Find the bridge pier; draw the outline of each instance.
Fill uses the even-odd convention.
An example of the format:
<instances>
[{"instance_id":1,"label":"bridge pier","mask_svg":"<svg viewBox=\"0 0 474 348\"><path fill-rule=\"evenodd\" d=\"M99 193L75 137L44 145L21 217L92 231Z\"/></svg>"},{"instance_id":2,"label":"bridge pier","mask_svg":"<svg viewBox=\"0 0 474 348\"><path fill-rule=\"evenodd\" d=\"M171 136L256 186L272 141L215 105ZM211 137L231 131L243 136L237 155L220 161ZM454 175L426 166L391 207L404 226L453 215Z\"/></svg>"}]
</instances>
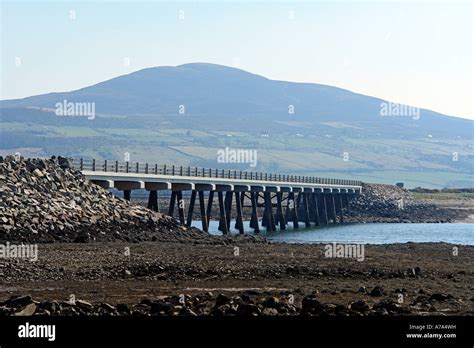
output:
<instances>
[{"instance_id":1,"label":"bridge pier","mask_svg":"<svg viewBox=\"0 0 474 348\"><path fill-rule=\"evenodd\" d=\"M320 222L318 205L317 198L317 193L311 193L310 196L310 205L313 218L313 223L314 221L315 226L320 226Z\"/></svg>"},{"instance_id":2,"label":"bridge pier","mask_svg":"<svg viewBox=\"0 0 474 348\"><path fill-rule=\"evenodd\" d=\"M311 226L310 219L309 210L309 206L308 193L303 192L302 194L303 202L303 210L304 220L306 228L308 228Z\"/></svg>"},{"instance_id":3,"label":"bridge pier","mask_svg":"<svg viewBox=\"0 0 474 348\"><path fill-rule=\"evenodd\" d=\"M265 208L264 212L266 227L267 231L271 232L276 230L275 225L272 206L271 193L269 192L264 192L264 200ZM262 226L264 226L263 221L262 222Z\"/></svg>"},{"instance_id":4,"label":"bridge pier","mask_svg":"<svg viewBox=\"0 0 474 348\"><path fill-rule=\"evenodd\" d=\"M218 198L220 214L219 226L219 230L223 232L224 236L228 234L227 221L225 205L222 191L218 191Z\"/></svg>"},{"instance_id":5,"label":"bridge pier","mask_svg":"<svg viewBox=\"0 0 474 348\"><path fill-rule=\"evenodd\" d=\"M179 220L182 225L186 226L188 225L186 219L185 221L184 202L182 194L182 191L172 191L170 199L170 202L168 211L168 215L172 217L174 216L174 210L176 205L178 209L178 214ZM194 204L191 205L194 206Z\"/></svg>"},{"instance_id":6,"label":"bridge pier","mask_svg":"<svg viewBox=\"0 0 474 348\"><path fill-rule=\"evenodd\" d=\"M252 210L250 223L250 227L253 228L255 233L259 233L260 232L259 225L258 213L257 209L258 205L258 196L259 198L258 192L250 192Z\"/></svg>"},{"instance_id":7,"label":"bridge pier","mask_svg":"<svg viewBox=\"0 0 474 348\"><path fill-rule=\"evenodd\" d=\"M329 223L328 215L327 210L326 198L326 194L323 193L319 195L321 211L322 212L323 224L326 225Z\"/></svg>"},{"instance_id":8,"label":"bridge pier","mask_svg":"<svg viewBox=\"0 0 474 348\"><path fill-rule=\"evenodd\" d=\"M131 190L127 189L128 190L123 190L123 195L125 200L130 201L131 197Z\"/></svg>"},{"instance_id":9,"label":"bridge pier","mask_svg":"<svg viewBox=\"0 0 474 348\"><path fill-rule=\"evenodd\" d=\"M182 194L182 191L177 191L176 198L177 198L178 210L179 221L180 221L182 225L185 225L185 215L184 202Z\"/></svg>"},{"instance_id":10,"label":"bridge pier","mask_svg":"<svg viewBox=\"0 0 474 348\"><path fill-rule=\"evenodd\" d=\"M206 216L207 214L207 225L209 226L210 221L212 213L212 209L214 194L215 191L211 190L208 195L208 202Z\"/></svg>"},{"instance_id":11,"label":"bridge pier","mask_svg":"<svg viewBox=\"0 0 474 348\"><path fill-rule=\"evenodd\" d=\"M269 199L270 215L270 219L272 231L276 231L276 220L275 215L273 211L273 200L272 193L270 192L268 192Z\"/></svg>"},{"instance_id":12,"label":"bridge pier","mask_svg":"<svg viewBox=\"0 0 474 348\"><path fill-rule=\"evenodd\" d=\"M303 194L302 190L300 190L297 197L296 201L296 205L298 213L298 216L301 216L302 211L302 200Z\"/></svg>"},{"instance_id":13,"label":"bridge pier","mask_svg":"<svg viewBox=\"0 0 474 348\"><path fill-rule=\"evenodd\" d=\"M191 195L189 205L187 218L186 225L188 227L190 227L192 223L194 210L196 197L196 192L194 189L191 193Z\"/></svg>"},{"instance_id":14,"label":"bridge pier","mask_svg":"<svg viewBox=\"0 0 474 348\"><path fill-rule=\"evenodd\" d=\"M277 192L276 194L277 202L277 222L279 223L280 229L281 230L285 230L286 228L285 216L283 214L282 203L283 195L281 192Z\"/></svg>"},{"instance_id":15,"label":"bridge pier","mask_svg":"<svg viewBox=\"0 0 474 348\"><path fill-rule=\"evenodd\" d=\"M239 232L244 229L243 224L243 215L242 210L244 203L245 192L243 192L235 191L236 209L236 213L237 213L236 217L236 221L234 226ZM239 209L240 211L241 219L239 219ZM240 204L240 209L239 207Z\"/></svg>"},{"instance_id":16,"label":"bridge pier","mask_svg":"<svg viewBox=\"0 0 474 348\"><path fill-rule=\"evenodd\" d=\"M336 218L336 222L337 222L341 221L339 219L340 210L339 212L339 193L333 193L332 196L333 196L334 204L334 210Z\"/></svg>"},{"instance_id":17,"label":"bridge pier","mask_svg":"<svg viewBox=\"0 0 474 348\"><path fill-rule=\"evenodd\" d=\"M336 222L336 208L334 200L334 195L333 193L329 193L325 195L326 199L326 205L328 212L328 217L334 225Z\"/></svg>"},{"instance_id":18,"label":"bridge pier","mask_svg":"<svg viewBox=\"0 0 474 348\"><path fill-rule=\"evenodd\" d=\"M316 193L316 200L318 203L319 221L321 225L327 225L326 208L324 207L323 196L321 193Z\"/></svg>"},{"instance_id":19,"label":"bridge pier","mask_svg":"<svg viewBox=\"0 0 474 348\"><path fill-rule=\"evenodd\" d=\"M258 192L257 195L263 199L263 206L264 210L262 215L261 226L263 227L267 227L269 224L269 214L266 201L265 194L263 193Z\"/></svg>"},{"instance_id":20,"label":"bridge pier","mask_svg":"<svg viewBox=\"0 0 474 348\"><path fill-rule=\"evenodd\" d=\"M351 194L349 193L348 192L345 196L345 201L346 211L349 215L350 213L350 199Z\"/></svg>"},{"instance_id":21,"label":"bridge pier","mask_svg":"<svg viewBox=\"0 0 474 348\"><path fill-rule=\"evenodd\" d=\"M333 224L337 224L336 203L335 205L335 195L336 194L332 193L330 195L330 200L331 206L330 204L331 210L332 220Z\"/></svg>"},{"instance_id":22,"label":"bridge pier","mask_svg":"<svg viewBox=\"0 0 474 348\"><path fill-rule=\"evenodd\" d=\"M226 191L224 203L225 204L226 218L226 225L227 231L231 231L230 230L232 207L232 200L233 192L231 191Z\"/></svg>"},{"instance_id":23,"label":"bridge pier","mask_svg":"<svg viewBox=\"0 0 474 348\"><path fill-rule=\"evenodd\" d=\"M267 193L269 194L270 212L270 219L272 231L276 231L276 222L275 215L273 211L273 198L271 192Z\"/></svg>"},{"instance_id":24,"label":"bridge pier","mask_svg":"<svg viewBox=\"0 0 474 348\"><path fill-rule=\"evenodd\" d=\"M194 215L194 211L196 199L197 194L199 196L200 212L201 219L202 225L202 229L208 233L208 221L205 202L204 197L204 191L200 191L192 190L190 199L186 223L184 226L191 227ZM178 208L180 212L180 221L181 219L181 209L184 216L184 201L182 201L182 195L180 203L180 198L178 198ZM179 197L181 191L179 191L176 196Z\"/></svg>"},{"instance_id":25,"label":"bridge pier","mask_svg":"<svg viewBox=\"0 0 474 348\"><path fill-rule=\"evenodd\" d=\"M158 212L158 199L157 190L152 190L149 192L148 207L148 208L156 212Z\"/></svg>"},{"instance_id":26,"label":"bridge pier","mask_svg":"<svg viewBox=\"0 0 474 348\"><path fill-rule=\"evenodd\" d=\"M286 201L285 215L285 219L286 223L292 221L292 214L290 206L293 206L294 202L293 204L294 200L291 197L291 192L287 194Z\"/></svg>"},{"instance_id":27,"label":"bridge pier","mask_svg":"<svg viewBox=\"0 0 474 348\"><path fill-rule=\"evenodd\" d=\"M295 199L293 194L293 198L292 200L293 204L292 215L293 228L296 229L300 228L299 227L298 212L298 207L299 205ZM298 200L300 196L300 194L299 193L298 196Z\"/></svg>"},{"instance_id":28,"label":"bridge pier","mask_svg":"<svg viewBox=\"0 0 474 348\"><path fill-rule=\"evenodd\" d=\"M172 217L174 216L174 209L176 202L176 192L174 191L171 192L169 207L168 208L168 215Z\"/></svg>"},{"instance_id":29,"label":"bridge pier","mask_svg":"<svg viewBox=\"0 0 474 348\"><path fill-rule=\"evenodd\" d=\"M342 198L343 194L341 193L340 192L337 196L337 198L339 209L339 222L342 223L344 222L343 213L343 205Z\"/></svg>"},{"instance_id":30,"label":"bridge pier","mask_svg":"<svg viewBox=\"0 0 474 348\"><path fill-rule=\"evenodd\" d=\"M206 211L206 207L204 197L204 192L202 191L198 191L199 200L200 208L201 219L202 225L202 229L206 232L208 232L208 221Z\"/></svg>"},{"instance_id":31,"label":"bridge pier","mask_svg":"<svg viewBox=\"0 0 474 348\"><path fill-rule=\"evenodd\" d=\"M244 229L242 211L242 207L241 192L236 191L235 193L236 207L237 214L236 219L236 226L239 231L239 234L244 234Z\"/></svg>"}]
</instances>

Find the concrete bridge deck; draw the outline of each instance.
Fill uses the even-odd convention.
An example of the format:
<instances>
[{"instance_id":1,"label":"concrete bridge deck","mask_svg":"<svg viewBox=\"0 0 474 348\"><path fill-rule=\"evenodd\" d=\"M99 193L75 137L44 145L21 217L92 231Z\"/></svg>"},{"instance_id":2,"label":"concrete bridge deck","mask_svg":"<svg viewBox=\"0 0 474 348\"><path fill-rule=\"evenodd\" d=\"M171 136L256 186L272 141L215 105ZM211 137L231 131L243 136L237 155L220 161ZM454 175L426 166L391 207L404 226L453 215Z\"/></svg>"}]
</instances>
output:
<instances>
[{"instance_id":1,"label":"concrete bridge deck","mask_svg":"<svg viewBox=\"0 0 474 348\"><path fill-rule=\"evenodd\" d=\"M172 216L176 204L180 221L187 226L191 224L196 195L199 195L199 199L203 229L207 231L215 191L218 196L220 212L220 228L224 233L228 233L233 204L233 198L235 194L236 220L236 227L243 234L242 211L246 198L250 199L252 210L251 226L257 233L259 229L258 207L265 207L261 223L269 231L275 231L278 224L284 230L288 221L293 221L294 229L299 227L298 213L303 216L306 226L326 224L343 220L343 211L349 211L349 201L351 197L360 193L362 189L361 181L278 174L241 171L157 165L112 161L101 161L80 159L74 163L90 181L106 189L113 188L124 191L124 198L130 200L131 190L144 189L150 192L148 204L150 209L158 210L157 191L172 191L168 213ZM183 191L191 191L187 220L184 215ZM286 202L286 214L283 214L282 202ZM207 209L204 196L207 192ZM258 201L263 198L263 205Z\"/></svg>"}]
</instances>

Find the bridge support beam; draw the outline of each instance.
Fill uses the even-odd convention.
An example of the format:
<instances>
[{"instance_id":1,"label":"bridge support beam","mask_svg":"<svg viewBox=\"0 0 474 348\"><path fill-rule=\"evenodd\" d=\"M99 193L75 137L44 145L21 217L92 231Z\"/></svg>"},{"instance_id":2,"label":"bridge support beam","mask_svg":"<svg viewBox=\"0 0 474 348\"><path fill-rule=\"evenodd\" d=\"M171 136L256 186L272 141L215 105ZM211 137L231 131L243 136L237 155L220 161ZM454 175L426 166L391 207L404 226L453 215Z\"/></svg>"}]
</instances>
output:
<instances>
[{"instance_id":1,"label":"bridge support beam","mask_svg":"<svg viewBox=\"0 0 474 348\"><path fill-rule=\"evenodd\" d=\"M240 225L240 221L238 218L238 213L237 200L239 200L241 209L242 221L242 225L243 223L243 221L242 208L244 204L245 192L235 191L236 206L236 210L237 214L236 217L235 226L234 224L235 229L239 230L239 234L242 227L243 229L243 224L241 227Z\"/></svg>"},{"instance_id":2,"label":"bridge support beam","mask_svg":"<svg viewBox=\"0 0 474 348\"><path fill-rule=\"evenodd\" d=\"M320 194L322 195L319 195L321 209L323 220L324 225L327 225L329 222L327 210L326 197L325 199L326 195L324 194Z\"/></svg>"},{"instance_id":3,"label":"bridge support beam","mask_svg":"<svg viewBox=\"0 0 474 348\"><path fill-rule=\"evenodd\" d=\"M227 231L230 231L230 227L232 215L232 200L233 192L231 191L227 191L225 197L225 207L226 211L227 227Z\"/></svg>"},{"instance_id":4,"label":"bridge support beam","mask_svg":"<svg viewBox=\"0 0 474 348\"><path fill-rule=\"evenodd\" d=\"M187 217L186 226L190 227L192 223L194 210L196 197L196 192L194 189L191 193L190 201L189 204L188 213Z\"/></svg>"},{"instance_id":5,"label":"bridge support beam","mask_svg":"<svg viewBox=\"0 0 474 348\"><path fill-rule=\"evenodd\" d=\"M149 193L148 205L147 205L149 210L150 209L156 212L158 211L158 198L157 191L155 190L151 190Z\"/></svg>"},{"instance_id":6,"label":"bridge support beam","mask_svg":"<svg viewBox=\"0 0 474 348\"><path fill-rule=\"evenodd\" d=\"M298 195L296 201L296 207L298 215L299 216L301 216L302 200L302 196L303 198L302 190Z\"/></svg>"},{"instance_id":7,"label":"bridge support beam","mask_svg":"<svg viewBox=\"0 0 474 348\"><path fill-rule=\"evenodd\" d=\"M128 190L141 189L145 188L145 183L142 181L122 181L116 180L118 181L114 181L114 187L118 190L126 191Z\"/></svg>"},{"instance_id":8,"label":"bridge support beam","mask_svg":"<svg viewBox=\"0 0 474 348\"><path fill-rule=\"evenodd\" d=\"M273 198L270 192L269 193L270 212L270 219L272 231L276 231L276 224L275 215L273 212Z\"/></svg>"},{"instance_id":9,"label":"bridge support beam","mask_svg":"<svg viewBox=\"0 0 474 348\"><path fill-rule=\"evenodd\" d=\"M304 220L306 228L308 228L311 226L310 219L309 208L309 204L308 193L303 192L302 194L303 202L303 212Z\"/></svg>"},{"instance_id":10,"label":"bridge support beam","mask_svg":"<svg viewBox=\"0 0 474 348\"><path fill-rule=\"evenodd\" d=\"M218 198L220 215L219 226L219 230L223 232L224 236L228 234L227 222L226 211L224 202L223 193L222 191L218 191Z\"/></svg>"},{"instance_id":11,"label":"bridge support beam","mask_svg":"<svg viewBox=\"0 0 474 348\"><path fill-rule=\"evenodd\" d=\"M177 195L176 195L178 207L178 212L179 220L183 226L184 224L185 226L185 213L184 202L182 194L182 191L177 191Z\"/></svg>"},{"instance_id":12,"label":"bridge support beam","mask_svg":"<svg viewBox=\"0 0 474 348\"><path fill-rule=\"evenodd\" d=\"M331 206L331 212L333 224L336 224L337 222L336 206L335 201L335 194L331 193L333 194L330 194L330 204L331 202L330 208Z\"/></svg>"},{"instance_id":13,"label":"bridge support beam","mask_svg":"<svg viewBox=\"0 0 474 348\"><path fill-rule=\"evenodd\" d=\"M129 189L125 189L127 190L123 190L124 199L128 201L130 201L131 197L131 190Z\"/></svg>"},{"instance_id":14,"label":"bridge support beam","mask_svg":"<svg viewBox=\"0 0 474 348\"><path fill-rule=\"evenodd\" d=\"M173 185L169 182L145 182L145 189L150 191L155 190L171 190L172 186Z\"/></svg>"},{"instance_id":15,"label":"bridge support beam","mask_svg":"<svg viewBox=\"0 0 474 348\"><path fill-rule=\"evenodd\" d=\"M332 196L333 196L334 204L334 211L336 215L336 222L339 218L340 211L339 208L339 194L337 193L333 193Z\"/></svg>"},{"instance_id":16,"label":"bridge support beam","mask_svg":"<svg viewBox=\"0 0 474 348\"><path fill-rule=\"evenodd\" d=\"M204 198L204 194L203 190L198 192L199 198L200 210L202 226L203 231L208 232L208 221L206 213L206 207Z\"/></svg>"},{"instance_id":17,"label":"bridge support beam","mask_svg":"<svg viewBox=\"0 0 474 348\"><path fill-rule=\"evenodd\" d=\"M178 192L183 191L194 190L195 189L195 185L192 183L172 183L172 191L176 191Z\"/></svg>"},{"instance_id":18,"label":"bridge support beam","mask_svg":"<svg viewBox=\"0 0 474 348\"><path fill-rule=\"evenodd\" d=\"M282 204L282 194L283 193L279 192L277 194L276 192L277 204L277 222L279 223L280 229L281 230L285 230L286 228L286 224L285 217L283 213Z\"/></svg>"},{"instance_id":19,"label":"bridge support beam","mask_svg":"<svg viewBox=\"0 0 474 348\"><path fill-rule=\"evenodd\" d=\"M207 212L206 210L207 220L207 225L209 226L210 221L212 213L212 209L214 194L215 191L211 190L212 191L209 191L208 199Z\"/></svg>"},{"instance_id":20,"label":"bridge support beam","mask_svg":"<svg viewBox=\"0 0 474 348\"><path fill-rule=\"evenodd\" d=\"M114 187L114 182L111 180L91 180L91 182L105 189L110 189L108 188Z\"/></svg>"},{"instance_id":21,"label":"bridge support beam","mask_svg":"<svg viewBox=\"0 0 474 348\"><path fill-rule=\"evenodd\" d=\"M343 194L339 193L337 198L339 209L339 219L340 223L342 223L344 222L343 215L343 205L342 198Z\"/></svg>"},{"instance_id":22,"label":"bridge support beam","mask_svg":"<svg viewBox=\"0 0 474 348\"><path fill-rule=\"evenodd\" d=\"M293 193L290 194L292 194L292 198L293 208L291 212L292 220L294 229L298 229L299 228L298 211L298 207Z\"/></svg>"},{"instance_id":23,"label":"bridge support beam","mask_svg":"<svg viewBox=\"0 0 474 348\"><path fill-rule=\"evenodd\" d=\"M176 202L176 193L177 192L173 191L171 193L170 201L168 209L168 215L172 217L173 217L174 213L174 209Z\"/></svg>"},{"instance_id":24,"label":"bridge support beam","mask_svg":"<svg viewBox=\"0 0 474 348\"><path fill-rule=\"evenodd\" d=\"M326 212L328 219L328 223L333 220L332 211L332 204L331 195L325 193L323 196L325 203Z\"/></svg>"},{"instance_id":25,"label":"bridge support beam","mask_svg":"<svg viewBox=\"0 0 474 348\"><path fill-rule=\"evenodd\" d=\"M317 195L316 193L312 193L311 195L310 193L310 205L313 217L313 221L315 225L316 226L320 226L319 210L318 208Z\"/></svg>"},{"instance_id":26,"label":"bridge support beam","mask_svg":"<svg viewBox=\"0 0 474 348\"><path fill-rule=\"evenodd\" d=\"M267 231L271 232L276 230L275 225L275 221L274 221L272 205L271 194L270 192L264 192L264 198L265 210L264 214L265 218L266 226Z\"/></svg>"},{"instance_id":27,"label":"bridge support beam","mask_svg":"<svg viewBox=\"0 0 474 348\"><path fill-rule=\"evenodd\" d=\"M261 197L263 200L263 205L264 209L262 217L262 219L261 223L262 227L267 227L269 222L268 221L269 216L267 210L267 206L264 192L260 193L262 194L258 193L258 197Z\"/></svg>"},{"instance_id":28,"label":"bridge support beam","mask_svg":"<svg viewBox=\"0 0 474 348\"><path fill-rule=\"evenodd\" d=\"M269 211L267 199L267 196L265 192L263 192L263 201L264 209L262 217L262 221L261 224L263 225L261 226L266 228L267 232L271 230L270 225Z\"/></svg>"},{"instance_id":29,"label":"bridge support beam","mask_svg":"<svg viewBox=\"0 0 474 348\"><path fill-rule=\"evenodd\" d=\"M260 232L258 214L257 208L258 204L258 196L259 198L258 192L250 192L252 211L250 223L250 227L253 228L255 233L259 233Z\"/></svg>"},{"instance_id":30,"label":"bridge support beam","mask_svg":"<svg viewBox=\"0 0 474 348\"><path fill-rule=\"evenodd\" d=\"M351 213L350 212L350 193L346 193L348 194L344 195L344 201L346 209L347 214Z\"/></svg>"},{"instance_id":31,"label":"bridge support beam","mask_svg":"<svg viewBox=\"0 0 474 348\"><path fill-rule=\"evenodd\" d=\"M236 207L237 215L236 220L237 230L238 228L240 234L244 234L244 229L242 211L242 207L241 202L242 204L241 197L241 192L236 191L235 193Z\"/></svg>"},{"instance_id":32,"label":"bridge support beam","mask_svg":"<svg viewBox=\"0 0 474 348\"><path fill-rule=\"evenodd\" d=\"M290 193L288 193L286 200L287 201L286 206L285 215L285 219L287 223L291 221L292 221L292 213L291 208L292 208L294 203L294 199L290 198L295 194L292 195L291 191Z\"/></svg>"}]
</instances>

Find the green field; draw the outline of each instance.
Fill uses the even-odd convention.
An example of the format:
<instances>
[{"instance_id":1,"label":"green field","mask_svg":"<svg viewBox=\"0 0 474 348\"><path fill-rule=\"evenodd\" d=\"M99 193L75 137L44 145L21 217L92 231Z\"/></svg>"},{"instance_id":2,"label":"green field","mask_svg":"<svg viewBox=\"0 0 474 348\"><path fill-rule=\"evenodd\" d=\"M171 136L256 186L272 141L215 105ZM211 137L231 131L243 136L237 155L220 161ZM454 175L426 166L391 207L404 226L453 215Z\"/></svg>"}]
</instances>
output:
<instances>
[{"instance_id":1,"label":"green field","mask_svg":"<svg viewBox=\"0 0 474 348\"><path fill-rule=\"evenodd\" d=\"M129 153L132 161L189 166L257 171L354 179L379 183L389 183L404 182L407 188L419 186L431 188L454 187L471 187L474 180L472 165L474 157L474 149L471 139L433 139L422 136L414 139L392 138L367 132L369 136L347 133L347 126L314 124L311 129L281 126L281 122L270 123L267 128L271 130L268 134L256 126L250 127L244 123L235 123L227 129L221 126L210 127L209 123L180 118L133 118L99 117L93 121L81 120L61 121L65 124L53 124L49 118L34 125L30 122L0 122L1 135L10 140L0 150L3 155L19 152L26 156L47 156L59 154L68 156L115 160L124 160L124 154ZM254 168L244 163L217 163L217 152L225 148L256 150L258 162ZM453 157L453 152L459 154L456 161Z\"/></svg>"}]
</instances>

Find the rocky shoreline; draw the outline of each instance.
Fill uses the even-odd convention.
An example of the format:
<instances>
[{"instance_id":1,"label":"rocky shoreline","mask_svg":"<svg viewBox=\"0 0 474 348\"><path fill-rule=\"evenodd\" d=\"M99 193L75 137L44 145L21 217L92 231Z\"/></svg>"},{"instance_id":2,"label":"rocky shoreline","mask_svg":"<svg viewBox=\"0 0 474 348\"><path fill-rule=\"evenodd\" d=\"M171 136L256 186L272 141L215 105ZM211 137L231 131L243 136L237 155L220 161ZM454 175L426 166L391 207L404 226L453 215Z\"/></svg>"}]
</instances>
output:
<instances>
[{"instance_id":1,"label":"rocky shoreline","mask_svg":"<svg viewBox=\"0 0 474 348\"><path fill-rule=\"evenodd\" d=\"M300 303L295 303L293 295L289 292L280 292L279 296L266 296L256 291L249 290L233 296L220 293L216 295L212 292L208 292L195 295L163 296L155 298L146 298L135 304L128 304L124 303L112 304L105 302L93 303L78 299L66 301L57 300L49 301L34 301L30 295L13 296L0 303L0 316L131 316L236 316L241 317L254 316L365 316L412 315L431 315L436 311L435 306L440 303L457 302L450 295L439 293L429 295L421 294L409 305L403 305L396 301L390 300L380 300L372 305L363 300L352 301L347 306L335 303L323 303L319 301L317 292L304 296ZM371 296L378 297L382 289L378 287L371 290ZM399 292L403 296L403 289Z\"/></svg>"},{"instance_id":2,"label":"rocky shoreline","mask_svg":"<svg viewBox=\"0 0 474 348\"><path fill-rule=\"evenodd\" d=\"M16 306L11 298L27 294L37 301L22 316L34 310L33 314L60 315L125 315L120 310L126 303L132 315L193 315L189 310L198 315L240 315L247 310L257 315L298 315L302 314L327 315L474 315L474 274L473 270L474 246L459 246L441 243L366 245L364 261L360 262L353 258L332 258L325 256L325 246L317 244L251 244L217 245L145 242L141 243L105 242L83 244L71 243L39 245L37 261L5 259L0 262L0 275L3 281L0 286L0 312L6 315L14 315L26 309L28 303ZM93 306L68 305L72 298L88 302ZM282 307L275 308L277 313L268 304L275 302L271 297L277 298ZM163 313L152 308L154 303L165 308ZM56 301L56 310L47 310ZM220 293L231 299L219 304L224 298Z\"/></svg>"},{"instance_id":3,"label":"rocky shoreline","mask_svg":"<svg viewBox=\"0 0 474 348\"><path fill-rule=\"evenodd\" d=\"M362 187L362 193L351 200L351 212L345 219L346 222L357 223L450 223L466 219L469 215L469 211L456 209L452 209L428 202L414 199L412 194L408 191L394 185L374 184L370 184L364 183Z\"/></svg>"}]
</instances>

